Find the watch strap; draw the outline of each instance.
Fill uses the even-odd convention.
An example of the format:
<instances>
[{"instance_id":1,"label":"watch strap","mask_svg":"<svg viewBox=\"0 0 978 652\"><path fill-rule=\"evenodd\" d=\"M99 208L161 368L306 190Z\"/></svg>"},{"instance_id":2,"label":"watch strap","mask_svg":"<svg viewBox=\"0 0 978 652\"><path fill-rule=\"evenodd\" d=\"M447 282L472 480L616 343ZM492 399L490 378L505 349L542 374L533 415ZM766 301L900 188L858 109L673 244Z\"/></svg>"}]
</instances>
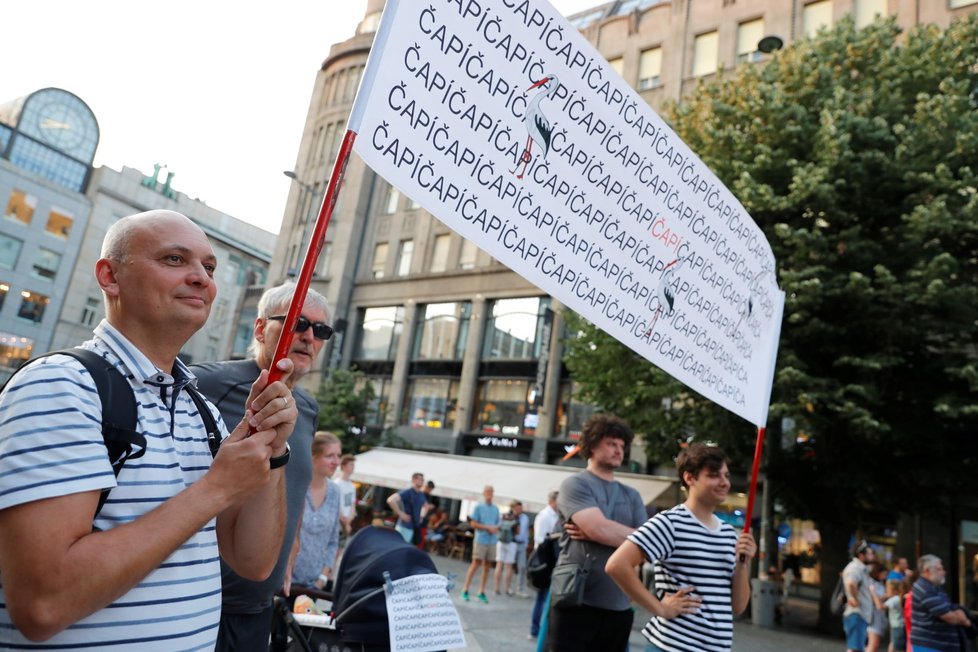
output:
<instances>
[{"instance_id":1,"label":"watch strap","mask_svg":"<svg viewBox=\"0 0 978 652\"><path fill-rule=\"evenodd\" d=\"M286 465L289 461L291 453L291 449L288 443L286 443L286 451L282 455L275 457L271 457L269 460L270 465L269 469L274 469L279 468Z\"/></svg>"}]
</instances>

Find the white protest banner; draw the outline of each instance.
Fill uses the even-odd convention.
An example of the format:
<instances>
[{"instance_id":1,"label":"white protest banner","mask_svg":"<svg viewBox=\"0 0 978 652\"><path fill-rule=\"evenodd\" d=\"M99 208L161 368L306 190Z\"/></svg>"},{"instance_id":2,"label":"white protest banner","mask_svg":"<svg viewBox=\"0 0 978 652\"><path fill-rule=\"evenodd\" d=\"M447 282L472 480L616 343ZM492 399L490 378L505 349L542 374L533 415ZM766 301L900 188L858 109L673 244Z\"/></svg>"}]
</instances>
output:
<instances>
[{"instance_id":1,"label":"white protest banner","mask_svg":"<svg viewBox=\"0 0 978 652\"><path fill-rule=\"evenodd\" d=\"M407 577L393 581L391 589L386 591L386 604L390 633L390 648L392 652L424 652L449 649L466 648L466 642L457 611L453 605L447 590L447 577L435 574L424 574Z\"/></svg>"},{"instance_id":2,"label":"white protest banner","mask_svg":"<svg viewBox=\"0 0 978 652\"><path fill-rule=\"evenodd\" d=\"M691 388L761 427L766 421L784 298L776 283L774 254L759 228L724 185L562 16L543 0L388 0L350 121L350 129L360 135L354 148L368 165L457 232Z\"/></svg>"}]
</instances>

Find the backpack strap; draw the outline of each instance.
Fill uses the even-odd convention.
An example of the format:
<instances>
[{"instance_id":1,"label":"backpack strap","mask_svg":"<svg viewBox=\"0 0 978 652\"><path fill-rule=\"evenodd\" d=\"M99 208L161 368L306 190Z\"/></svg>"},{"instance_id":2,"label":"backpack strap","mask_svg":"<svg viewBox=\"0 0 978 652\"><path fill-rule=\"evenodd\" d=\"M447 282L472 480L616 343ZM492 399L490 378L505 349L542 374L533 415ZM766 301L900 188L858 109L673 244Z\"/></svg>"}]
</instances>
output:
<instances>
[{"instance_id":1,"label":"backpack strap","mask_svg":"<svg viewBox=\"0 0 978 652\"><path fill-rule=\"evenodd\" d=\"M71 348L44 353L28 362L55 355L64 355L79 361L90 375L101 403L101 427L103 439L114 475L118 477L120 470L127 460L139 458L146 452L146 438L137 429L137 407L134 393L128 380L114 365L97 353L81 348ZM103 489L93 519L99 514L107 499L110 489ZM11 377L25 367L25 362Z\"/></svg>"},{"instance_id":2,"label":"backpack strap","mask_svg":"<svg viewBox=\"0 0 978 652\"><path fill-rule=\"evenodd\" d=\"M144 455L147 443L144 435L136 430L137 424L137 407L135 395L129 382L117 368L99 354L80 348L72 348L54 352L47 355L58 353L72 357L79 361L91 375L101 402L102 414L102 434L114 475L117 479L124 464L131 459L136 459ZM93 518L97 517L109 496L110 489L103 489Z\"/></svg>"},{"instance_id":3,"label":"backpack strap","mask_svg":"<svg viewBox=\"0 0 978 652\"><path fill-rule=\"evenodd\" d=\"M216 456L218 450L222 442L221 433L213 416L205 400L197 388L191 384L187 384L184 388L192 399L196 407L207 432L208 443L212 457Z\"/></svg>"},{"instance_id":4,"label":"backpack strap","mask_svg":"<svg viewBox=\"0 0 978 652\"><path fill-rule=\"evenodd\" d=\"M144 455L147 443L144 435L136 430L138 421L135 395L128 380L114 365L97 353L81 348L71 348L51 352L35 357L31 361L55 355L65 355L73 358L82 364L91 377L101 402L102 418L101 424L103 439L114 476L117 478L124 464L130 459L136 459ZM216 455L221 439L221 433L213 416L204 399L196 388L188 384L186 388L199 413L207 433L208 443L212 456ZM93 519L97 517L107 500L110 489L103 489ZM26 362L14 374L26 367Z\"/></svg>"}]
</instances>

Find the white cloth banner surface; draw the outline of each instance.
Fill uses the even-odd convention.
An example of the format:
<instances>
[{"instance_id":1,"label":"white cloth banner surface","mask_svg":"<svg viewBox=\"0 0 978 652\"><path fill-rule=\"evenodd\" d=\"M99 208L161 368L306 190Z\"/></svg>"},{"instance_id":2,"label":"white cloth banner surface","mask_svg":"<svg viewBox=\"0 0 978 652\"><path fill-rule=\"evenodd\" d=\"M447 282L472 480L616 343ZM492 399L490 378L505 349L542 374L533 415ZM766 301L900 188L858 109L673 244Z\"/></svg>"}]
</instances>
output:
<instances>
[{"instance_id":1,"label":"white cloth banner surface","mask_svg":"<svg viewBox=\"0 0 978 652\"><path fill-rule=\"evenodd\" d=\"M424 574L401 578L392 582L392 590L385 591L390 637L390 648L392 652L426 652L450 649L465 649L466 642L459 617L447 590L447 578L436 574Z\"/></svg>"},{"instance_id":2,"label":"white cloth banner surface","mask_svg":"<svg viewBox=\"0 0 978 652\"><path fill-rule=\"evenodd\" d=\"M556 10L543 0L388 0L349 124L358 135L355 149L368 165L450 227L692 389L761 427L766 423L784 299L775 279L775 259L764 235L734 196L648 105Z\"/></svg>"}]
</instances>

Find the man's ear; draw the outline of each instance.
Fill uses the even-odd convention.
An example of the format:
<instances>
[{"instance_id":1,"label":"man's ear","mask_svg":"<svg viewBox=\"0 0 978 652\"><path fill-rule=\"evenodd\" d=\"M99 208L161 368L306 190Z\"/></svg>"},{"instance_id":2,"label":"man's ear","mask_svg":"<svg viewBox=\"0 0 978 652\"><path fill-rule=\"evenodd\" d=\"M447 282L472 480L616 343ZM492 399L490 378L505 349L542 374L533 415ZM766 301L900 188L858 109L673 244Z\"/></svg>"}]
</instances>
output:
<instances>
[{"instance_id":1,"label":"man's ear","mask_svg":"<svg viewBox=\"0 0 978 652\"><path fill-rule=\"evenodd\" d=\"M264 337L265 319L261 317L257 317L254 326L253 333L255 340L261 343L264 343Z\"/></svg>"},{"instance_id":2,"label":"man's ear","mask_svg":"<svg viewBox=\"0 0 978 652\"><path fill-rule=\"evenodd\" d=\"M107 296L114 297L119 296L119 289L116 266L116 262L105 258L101 258L96 262L95 269L95 277L102 290Z\"/></svg>"}]
</instances>

